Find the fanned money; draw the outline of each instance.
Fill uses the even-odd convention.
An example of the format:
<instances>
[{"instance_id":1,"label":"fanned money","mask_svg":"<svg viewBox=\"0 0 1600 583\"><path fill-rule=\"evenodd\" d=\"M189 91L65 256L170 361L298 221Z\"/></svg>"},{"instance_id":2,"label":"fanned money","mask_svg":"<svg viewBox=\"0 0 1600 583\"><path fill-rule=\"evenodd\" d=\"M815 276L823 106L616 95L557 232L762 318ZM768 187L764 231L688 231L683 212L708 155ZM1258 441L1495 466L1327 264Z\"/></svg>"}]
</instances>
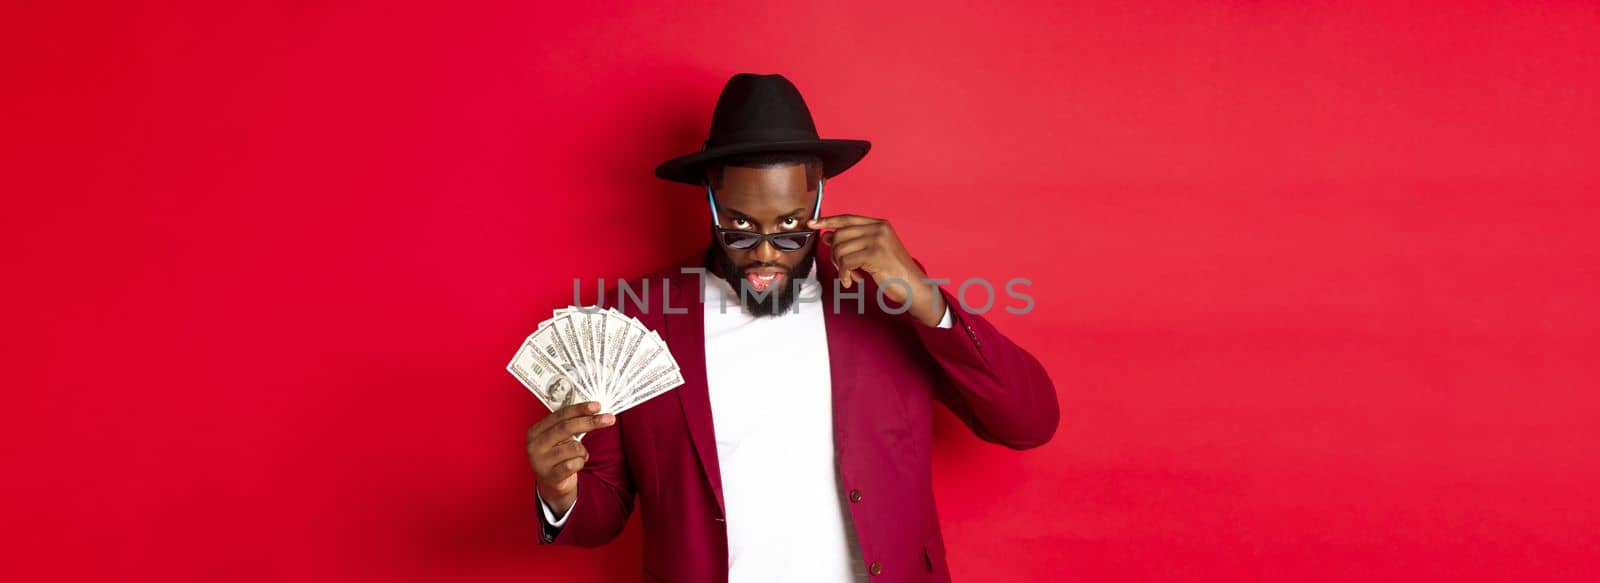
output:
<instances>
[{"instance_id":1,"label":"fanned money","mask_svg":"<svg viewBox=\"0 0 1600 583\"><path fill-rule=\"evenodd\" d=\"M636 320L613 309L567 307L557 310L528 337L507 366L507 370L552 411L574 404L590 401L600 402L600 413L619 414L684 383L677 363L659 335Z\"/></svg>"}]
</instances>

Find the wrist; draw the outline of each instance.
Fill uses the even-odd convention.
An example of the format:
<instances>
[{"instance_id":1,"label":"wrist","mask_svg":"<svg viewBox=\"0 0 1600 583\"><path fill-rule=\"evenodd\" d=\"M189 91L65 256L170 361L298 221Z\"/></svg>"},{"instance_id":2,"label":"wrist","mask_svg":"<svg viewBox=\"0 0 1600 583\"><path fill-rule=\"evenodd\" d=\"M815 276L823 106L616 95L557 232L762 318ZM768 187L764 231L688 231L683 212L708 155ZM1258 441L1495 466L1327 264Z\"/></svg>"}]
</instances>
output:
<instances>
[{"instance_id":1,"label":"wrist","mask_svg":"<svg viewBox=\"0 0 1600 583\"><path fill-rule=\"evenodd\" d=\"M565 494L549 491L541 485L537 490L539 498L549 507L553 514L558 516L566 514L571 508L575 502L576 494L575 490Z\"/></svg>"},{"instance_id":2,"label":"wrist","mask_svg":"<svg viewBox=\"0 0 1600 583\"><path fill-rule=\"evenodd\" d=\"M910 315L927 326L936 327L944 318L947 308L938 287L926 284L922 284L917 287L911 303Z\"/></svg>"}]
</instances>

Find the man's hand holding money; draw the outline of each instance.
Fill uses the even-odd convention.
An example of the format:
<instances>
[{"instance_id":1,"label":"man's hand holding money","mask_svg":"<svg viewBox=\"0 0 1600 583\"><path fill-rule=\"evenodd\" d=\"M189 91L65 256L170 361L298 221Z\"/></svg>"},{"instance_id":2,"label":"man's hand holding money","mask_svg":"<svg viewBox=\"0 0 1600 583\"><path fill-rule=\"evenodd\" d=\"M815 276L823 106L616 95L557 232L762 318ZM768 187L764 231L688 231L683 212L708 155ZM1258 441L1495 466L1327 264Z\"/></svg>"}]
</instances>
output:
<instances>
[{"instance_id":1,"label":"man's hand holding money","mask_svg":"<svg viewBox=\"0 0 1600 583\"><path fill-rule=\"evenodd\" d=\"M538 494L557 515L565 514L576 501L578 474L588 459L588 452L574 436L615 424L615 416L611 414L598 414L600 406L599 402L586 402L565 407L548 414L527 430L527 453L536 475Z\"/></svg>"}]
</instances>

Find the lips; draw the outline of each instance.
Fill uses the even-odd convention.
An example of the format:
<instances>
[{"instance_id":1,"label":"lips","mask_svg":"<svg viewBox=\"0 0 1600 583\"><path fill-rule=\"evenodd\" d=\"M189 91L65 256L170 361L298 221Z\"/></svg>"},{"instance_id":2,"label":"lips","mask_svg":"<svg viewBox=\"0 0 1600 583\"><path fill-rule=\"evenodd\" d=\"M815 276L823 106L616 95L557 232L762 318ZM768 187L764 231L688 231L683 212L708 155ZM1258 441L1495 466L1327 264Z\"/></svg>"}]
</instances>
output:
<instances>
[{"instance_id":1,"label":"lips","mask_svg":"<svg viewBox=\"0 0 1600 583\"><path fill-rule=\"evenodd\" d=\"M780 281L783 276L783 272L780 268L758 268L746 270L745 275L746 281L751 288L758 292L765 292L773 285Z\"/></svg>"}]
</instances>

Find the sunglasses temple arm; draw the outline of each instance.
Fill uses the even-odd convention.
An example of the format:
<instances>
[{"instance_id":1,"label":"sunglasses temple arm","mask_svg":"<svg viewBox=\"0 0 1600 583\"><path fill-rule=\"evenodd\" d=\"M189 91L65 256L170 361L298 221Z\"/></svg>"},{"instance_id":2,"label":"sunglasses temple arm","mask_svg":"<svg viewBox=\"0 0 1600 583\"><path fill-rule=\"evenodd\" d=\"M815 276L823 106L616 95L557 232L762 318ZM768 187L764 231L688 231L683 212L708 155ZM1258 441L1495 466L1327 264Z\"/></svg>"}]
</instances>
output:
<instances>
[{"instance_id":1,"label":"sunglasses temple arm","mask_svg":"<svg viewBox=\"0 0 1600 583\"><path fill-rule=\"evenodd\" d=\"M711 186L706 183L706 190L709 203L713 217L713 227L720 227L720 221L716 209L716 203L713 195Z\"/></svg>"},{"instance_id":2,"label":"sunglasses temple arm","mask_svg":"<svg viewBox=\"0 0 1600 583\"><path fill-rule=\"evenodd\" d=\"M818 195L812 219L816 220L820 217L820 213L823 196L823 186L824 180L820 177L818 180Z\"/></svg>"}]
</instances>

